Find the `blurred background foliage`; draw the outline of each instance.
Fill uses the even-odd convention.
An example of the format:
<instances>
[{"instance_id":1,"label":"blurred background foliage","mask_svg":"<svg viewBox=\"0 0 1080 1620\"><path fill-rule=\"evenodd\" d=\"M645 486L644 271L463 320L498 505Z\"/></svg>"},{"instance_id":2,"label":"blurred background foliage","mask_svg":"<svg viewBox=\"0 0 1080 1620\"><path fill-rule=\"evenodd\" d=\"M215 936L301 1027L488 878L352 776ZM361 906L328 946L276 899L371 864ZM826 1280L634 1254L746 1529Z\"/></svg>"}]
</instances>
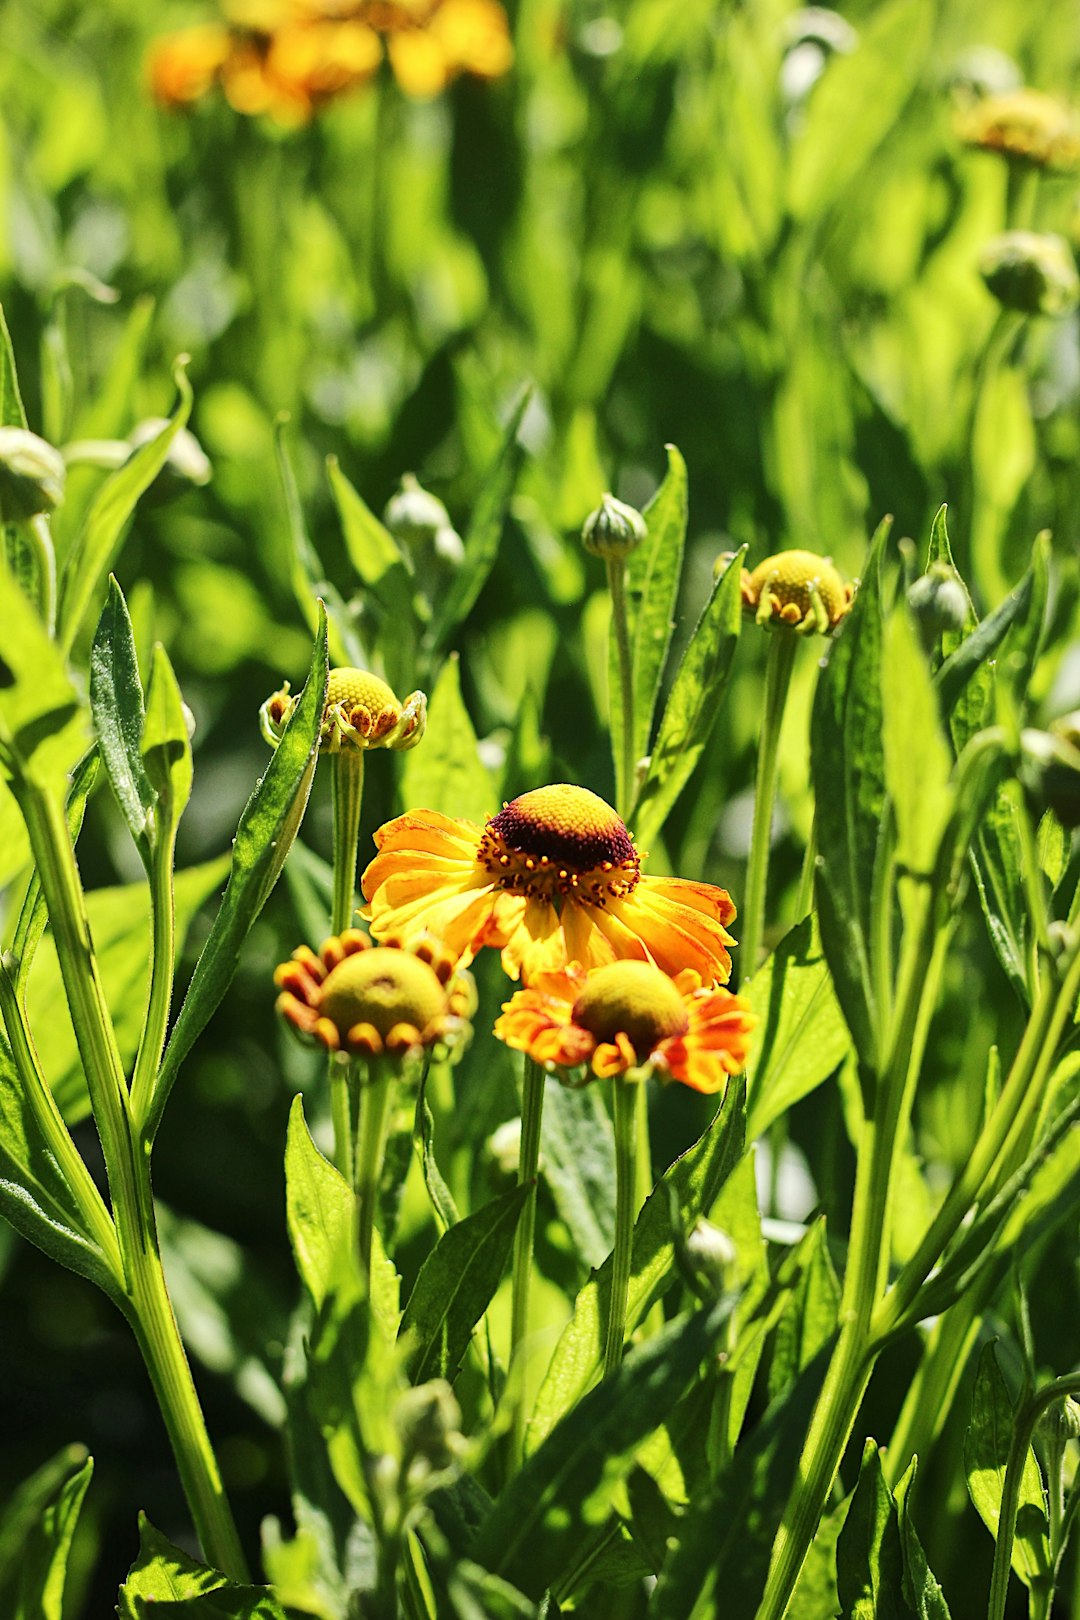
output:
<instances>
[{"instance_id":1,"label":"blurred background foliage","mask_svg":"<svg viewBox=\"0 0 1080 1620\"><path fill-rule=\"evenodd\" d=\"M959 139L958 112L975 92L1027 85L1077 101L1080 42L1072 0L890 0L799 10L785 0L510 3L511 67L488 77L462 72L436 94L411 95L387 65L305 117L245 116L214 86L182 108L163 108L150 93L152 51L169 32L218 20L208 7L115 0L8 0L0 26L0 280L31 426L56 444L121 439L174 404L173 359L190 354L193 430L213 469L208 483L171 469L141 505L118 566L141 646L165 640L196 718L196 791L180 833L183 866L219 858L266 755L255 718L261 700L307 665L310 596L280 475L279 438L319 566L364 633L369 612L326 467L330 456L375 514L413 471L466 534L523 389L522 458L492 574L452 644L492 803L546 780L577 780L610 797L604 565L580 551L579 526L605 488L640 507L663 477L666 442L678 445L690 470L690 536L675 647L689 635L719 554L748 543L750 564L785 546L812 547L857 577L870 531L885 512L923 549L934 510L948 500L953 551L983 613L1020 577L1037 530L1052 530L1055 629L1031 689L1043 720L1080 703L1075 564L1080 513L1080 355L1076 314L1027 318L1003 312L978 273L985 244L1008 226L1033 226L1079 240L1076 173L1031 174ZM319 783L299 855L253 936L228 1002L190 1063L156 1159L177 1308L199 1362L210 1427L249 1539L269 1506L288 1519L277 1386L293 1284L284 1236L280 1159L290 1095L316 1081L317 1066L287 1047L272 1023L271 966L306 935L324 897L330 794ZM1 1491L70 1439L89 1444L99 1464L79 1533L88 1584L97 1533L109 1535L98 1613L135 1548L136 1508L181 1541L187 1520L133 1344L93 1291L1 1233L0 1387L6 1416ZM763 639L748 634L714 739L650 862L741 890L760 703ZM984 1050L1020 1022L973 905L936 1033L939 1075L919 1103L915 1149L931 1166L955 1163L980 1105ZM794 1110L790 1167L805 1183L776 1214L847 1208L852 1170L833 1089ZM772 868L773 924L786 923L810 818L805 740L814 658L797 667L782 763L783 816ZM990 1544L952 1486L924 1535L931 1562L962 1617L966 1567L989 1568ZM1076 1253L1048 1254L1058 1303L1035 1312L1049 1364L1072 1365L1080 1316ZM477 1086L450 1153L517 1112L507 1056L483 1039ZM90 882L105 889L137 876L111 802L96 795L80 849ZM373 760L364 834L400 807L423 754ZM665 1094L656 1152L671 1155L701 1123L695 1099ZM146 961L141 922L113 904L117 982ZM86 460L73 464L58 539L103 476ZM540 1262L557 1279L577 1263L552 1219ZM399 654L400 694L440 671ZM432 598L450 589L453 563L421 573ZM191 938L206 930L191 877ZM894 1351L898 1404L911 1352ZM252 1342L253 1321L279 1322L280 1334ZM831 1168L827 1185L809 1183L806 1161ZM972 971L1001 994L970 998ZM246 23L270 21L270 6L246 5Z\"/></svg>"}]
</instances>

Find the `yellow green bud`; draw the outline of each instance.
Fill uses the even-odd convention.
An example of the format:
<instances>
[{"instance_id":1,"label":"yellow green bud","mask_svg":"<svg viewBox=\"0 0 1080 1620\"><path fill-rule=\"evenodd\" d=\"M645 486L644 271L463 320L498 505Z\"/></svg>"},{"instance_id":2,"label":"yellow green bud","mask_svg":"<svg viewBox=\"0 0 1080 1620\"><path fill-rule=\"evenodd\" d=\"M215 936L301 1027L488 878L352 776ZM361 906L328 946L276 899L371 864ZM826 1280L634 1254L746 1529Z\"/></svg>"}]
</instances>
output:
<instances>
[{"instance_id":1,"label":"yellow green bud","mask_svg":"<svg viewBox=\"0 0 1080 1620\"><path fill-rule=\"evenodd\" d=\"M1060 316L1070 313L1080 300L1080 281L1069 245L1060 236L1026 231L1011 231L996 237L985 246L980 261L980 271L988 288L1004 307L1025 313Z\"/></svg>"},{"instance_id":2,"label":"yellow green bud","mask_svg":"<svg viewBox=\"0 0 1080 1620\"><path fill-rule=\"evenodd\" d=\"M644 518L636 509L618 500L609 493L605 493L600 506L588 516L583 526L581 538L585 551L609 561L622 561L645 540L648 531Z\"/></svg>"},{"instance_id":3,"label":"yellow green bud","mask_svg":"<svg viewBox=\"0 0 1080 1620\"><path fill-rule=\"evenodd\" d=\"M61 453L38 435L18 427L0 427L0 522L17 523L54 510L63 500L65 482L65 463Z\"/></svg>"}]
</instances>

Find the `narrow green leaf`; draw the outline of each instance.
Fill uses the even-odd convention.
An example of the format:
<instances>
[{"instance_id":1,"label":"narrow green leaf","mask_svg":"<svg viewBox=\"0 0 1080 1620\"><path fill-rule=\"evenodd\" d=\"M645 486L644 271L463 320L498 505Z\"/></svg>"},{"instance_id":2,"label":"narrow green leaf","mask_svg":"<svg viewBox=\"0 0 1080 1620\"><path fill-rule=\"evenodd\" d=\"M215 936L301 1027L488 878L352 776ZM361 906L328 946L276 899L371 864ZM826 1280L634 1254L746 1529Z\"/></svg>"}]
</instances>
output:
<instances>
[{"instance_id":1,"label":"narrow green leaf","mask_svg":"<svg viewBox=\"0 0 1080 1620\"><path fill-rule=\"evenodd\" d=\"M28 427L27 420L19 386L12 343L3 307L0 305L0 426Z\"/></svg>"},{"instance_id":2,"label":"narrow green leaf","mask_svg":"<svg viewBox=\"0 0 1080 1620\"><path fill-rule=\"evenodd\" d=\"M86 1446L73 1444L63 1448L11 1492L0 1513L0 1595L7 1595L18 1574L26 1555L27 1546L49 1503L56 1498L64 1484L81 1470L87 1459Z\"/></svg>"},{"instance_id":3,"label":"narrow green leaf","mask_svg":"<svg viewBox=\"0 0 1080 1620\"><path fill-rule=\"evenodd\" d=\"M749 1099L747 1137L756 1139L793 1104L811 1092L835 1070L850 1048L851 1038L833 990L831 977L823 955L815 917L808 917L789 932L750 980L747 995L759 1020L746 1068Z\"/></svg>"},{"instance_id":4,"label":"narrow green leaf","mask_svg":"<svg viewBox=\"0 0 1080 1620\"><path fill-rule=\"evenodd\" d=\"M743 618L740 584L745 547L738 552L715 583L675 675L631 822L640 843L647 847L660 832L668 814L691 775L706 746L726 690Z\"/></svg>"},{"instance_id":5,"label":"narrow green leaf","mask_svg":"<svg viewBox=\"0 0 1080 1620\"><path fill-rule=\"evenodd\" d=\"M743 1152L746 1093L741 1085L732 1081L719 1111L702 1137L668 1169L644 1205L635 1226L627 1310L627 1334L632 1333L651 1307L677 1281L668 1189L673 1190L685 1233L711 1206ZM611 1256L578 1293L570 1320L558 1342L528 1423L527 1450L534 1452L565 1412L575 1405L600 1377L611 1280Z\"/></svg>"},{"instance_id":6,"label":"narrow green leaf","mask_svg":"<svg viewBox=\"0 0 1080 1620\"><path fill-rule=\"evenodd\" d=\"M870 1062L877 1050L878 1009L871 963L871 898L878 843L886 799L882 734L882 562L890 524L879 525L855 604L834 641L816 689L811 726L811 771L818 813L816 824L818 847L816 891L821 935L837 995L858 1050Z\"/></svg>"},{"instance_id":7,"label":"narrow green leaf","mask_svg":"<svg viewBox=\"0 0 1080 1620\"><path fill-rule=\"evenodd\" d=\"M234 841L228 885L211 932L201 954L164 1055L146 1130L151 1140L180 1065L223 998L237 966L241 946L273 888L301 822L310 790L319 744L328 673L325 613L321 613L309 676L280 743L244 809Z\"/></svg>"},{"instance_id":8,"label":"narrow green leaf","mask_svg":"<svg viewBox=\"0 0 1080 1620\"><path fill-rule=\"evenodd\" d=\"M801 1267L790 1304L776 1325L769 1365L768 1386L770 1398L775 1399L783 1395L799 1374L833 1337L837 1329L841 1291L827 1245L824 1217L816 1221L799 1245Z\"/></svg>"},{"instance_id":9,"label":"narrow green leaf","mask_svg":"<svg viewBox=\"0 0 1080 1620\"><path fill-rule=\"evenodd\" d=\"M993 1537L997 1539L1004 1482L1014 1428L1014 1407L997 1359L994 1342L986 1344L980 1356L964 1450L968 1491L971 1501ZM1029 1445L1022 1476L1012 1554L1012 1569L1028 1588L1050 1580L1049 1532L1045 1496L1038 1463Z\"/></svg>"},{"instance_id":10,"label":"narrow green leaf","mask_svg":"<svg viewBox=\"0 0 1080 1620\"><path fill-rule=\"evenodd\" d=\"M766 1579L773 1542L793 1486L809 1418L824 1378L828 1352L820 1353L781 1400L772 1403L760 1423L735 1451L731 1460L710 1489L692 1502L681 1523L679 1542L667 1559L649 1609L653 1620L710 1620L720 1612L747 1617L756 1614Z\"/></svg>"},{"instance_id":11,"label":"narrow green leaf","mask_svg":"<svg viewBox=\"0 0 1080 1620\"><path fill-rule=\"evenodd\" d=\"M90 660L90 690L91 710L103 761L118 803L145 865L149 862L148 820L156 798L143 765L142 742L145 715L143 693L132 627L124 596L114 576L110 576L108 596L95 633Z\"/></svg>"},{"instance_id":12,"label":"narrow green leaf","mask_svg":"<svg viewBox=\"0 0 1080 1620\"><path fill-rule=\"evenodd\" d=\"M590 1267L599 1267L613 1249L615 1214L614 1131L598 1085L567 1088L551 1078L546 1085L542 1119L541 1158L542 1172L558 1212L572 1238L574 1252Z\"/></svg>"},{"instance_id":13,"label":"narrow green leaf","mask_svg":"<svg viewBox=\"0 0 1080 1620\"><path fill-rule=\"evenodd\" d=\"M295 1096L290 1112L285 1159L287 1224L298 1272L318 1310L333 1287L344 1257L350 1254L355 1225L356 1200L351 1188L332 1164L316 1148L305 1121L302 1096Z\"/></svg>"},{"instance_id":14,"label":"narrow green leaf","mask_svg":"<svg viewBox=\"0 0 1080 1620\"><path fill-rule=\"evenodd\" d=\"M155 308L153 297L141 296L133 303L126 323L110 355L105 373L87 401L78 405L72 428L73 435L82 440L117 439L129 431L135 414L135 398L145 369L147 344Z\"/></svg>"},{"instance_id":15,"label":"narrow green leaf","mask_svg":"<svg viewBox=\"0 0 1080 1620\"><path fill-rule=\"evenodd\" d=\"M402 793L405 806L421 806L483 824L497 807L493 781L479 754L476 734L461 693L459 660L455 654L445 662L430 699L427 728L422 742L405 754L402 776Z\"/></svg>"},{"instance_id":16,"label":"narrow green leaf","mask_svg":"<svg viewBox=\"0 0 1080 1620\"><path fill-rule=\"evenodd\" d=\"M1010 629L1025 619L1034 598L1045 604L1045 582L1040 593L1035 591L1037 572L1036 551L1032 563L1020 581L998 607L972 629L943 662L935 678L944 713L952 715L970 681L977 677L981 701L971 718L987 724L987 689L993 682L982 677ZM956 739L959 747L969 739L966 735ZM1041 563L1041 578L1045 577L1045 563Z\"/></svg>"},{"instance_id":17,"label":"narrow green leaf","mask_svg":"<svg viewBox=\"0 0 1080 1620\"><path fill-rule=\"evenodd\" d=\"M949 1610L940 1585L930 1570L911 1516L910 1502L918 1460L913 1457L908 1468L896 1487L895 1498L898 1514L904 1574L902 1591L911 1611L919 1620L950 1620Z\"/></svg>"},{"instance_id":18,"label":"narrow green leaf","mask_svg":"<svg viewBox=\"0 0 1080 1620\"><path fill-rule=\"evenodd\" d=\"M326 464L330 486L341 521L346 550L359 578L385 610L391 614L411 614L412 588L409 561L392 535L370 509L341 468L335 456L329 456Z\"/></svg>"},{"instance_id":19,"label":"narrow green leaf","mask_svg":"<svg viewBox=\"0 0 1080 1620\"><path fill-rule=\"evenodd\" d=\"M619 1483L632 1468L635 1450L657 1428L696 1375L705 1356L714 1348L733 1303L727 1298L711 1309L673 1321L645 1344L630 1351L619 1370L589 1393L552 1431L501 1495L480 1529L472 1554L476 1561L519 1586L525 1593L538 1598L573 1566L574 1555L612 1512Z\"/></svg>"},{"instance_id":20,"label":"narrow green leaf","mask_svg":"<svg viewBox=\"0 0 1080 1620\"><path fill-rule=\"evenodd\" d=\"M1063 825L1049 809L1041 817L1037 831L1037 854L1040 868L1052 892L1060 885L1067 871L1070 857L1070 839Z\"/></svg>"},{"instance_id":21,"label":"narrow green leaf","mask_svg":"<svg viewBox=\"0 0 1080 1620\"><path fill-rule=\"evenodd\" d=\"M0 624L0 761L12 772L64 797L68 772L85 751L89 740L85 714L61 654L34 608L12 576L5 560L0 556L0 598L5 606Z\"/></svg>"},{"instance_id":22,"label":"narrow green leaf","mask_svg":"<svg viewBox=\"0 0 1080 1620\"><path fill-rule=\"evenodd\" d=\"M158 434L135 452L125 464L107 478L93 500L67 558L60 585L58 621L58 640L65 653L72 647L101 580L113 565L123 533L139 500L161 471L175 437L188 421L192 402L191 388L183 366L178 364L173 372L180 399L173 414Z\"/></svg>"},{"instance_id":23,"label":"narrow green leaf","mask_svg":"<svg viewBox=\"0 0 1080 1620\"><path fill-rule=\"evenodd\" d=\"M324 565L309 536L293 466L285 442L285 431L289 416L281 415L275 420L274 431L276 459L285 502L292 567L292 582L297 602L313 636L318 633L319 603L325 604L328 621L328 640L330 663L368 669L372 660L355 630L352 613L329 578Z\"/></svg>"},{"instance_id":24,"label":"narrow green leaf","mask_svg":"<svg viewBox=\"0 0 1080 1620\"><path fill-rule=\"evenodd\" d=\"M437 652L445 647L476 601L495 561L501 540L505 516L524 454L518 433L531 397L531 389L525 389L512 412L494 461L482 481L480 494L464 539L465 555L443 600L438 604L429 629L428 638L432 651Z\"/></svg>"},{"instance_id":25,"label":"narrow green leaf","mask_svg":"<svg viewBox=\"0 0 1080 1620\"><path fill-rule=\"evenodd\" d=\"M883 1474L880 1450L874 1440L867 1438L858 1482L837 1545L837 1582L842 1620L911 1620L912 1612L903 1595L904 1568L897 1509Z\"/></svg>"},{"instance_id":26,"label":"narrow green leaf","mask_svg":"<svg viewBox=\"0 0 1080 1620\"><path fill-rule=\"evenodd\" d=\"M54 1497L43 1509L26 1545L20 1568L19 1588L14 1610L9 1612L13 1620L62 1620L64 1592L70 1548L81 1508L93 1471L93 1460L89 1457L65 1480Z\"/></svg>"},{"instance_id":27,"label":"narrow green leaf","mask_svg":"<svg viewBox=\"0 0 1080 1620\"><path fill-rule=\"evenodd\" d=\"M174 829L190 797L193 776L192 759L186 712L181 693L167 653L160 642L154 648L141 750L146 777L157 798L158 806L154 834L155 839L167 837L166 825Z\"/></svg>"},{"instance_id":28,"label":"narrow green leaf","mask_svg":"<svg viewBox=\"0 0 1080 1620\"><path fill-rule=\"evenodd\" d=\"M18 995L23 992L35 954L47 923L47 908L39 874L35 868L31 875L11 940L10 952L15 961L13 979ZM87 800L97 778L98 752L94 748L80 761L73 774L66 807L66 821L73 845L77 842L82 825Z\"/></svg>"},{"instance_id":29,"label":"narrow green leaf","mask_svg":"<svg viewBox=\"0 0 1080 1620\"><path fill-rule=\"evenodd\" d=\"M921 883L931 871L952 807L953 796L950 782L952 755L941 728L939 707L932 686L929 669L907 612L900 606L885 625L882 672L882 741L886 786L893 809L896 833L895 857L901 874L900 895L902 908L911 896L911 879Z\"/></svg>"},{"instance_id":30,"label":"narrow green leaf","mask_svg":"<svg viewBox=\"0 0 1080 1620\"><path fill-rule=\"evenodd\" d=\"M455 1202L437 1164L434 1151L434 1123L432 1111L426 1099L428 1075L426 1071L418 1089L413 1133L414 1147L419 1156L425 1183L440 1232L444 1232L457 1223L460 1218Z\"/></svg>"},{"instance_id":31,"label":"narrow green leaf","mask_svg":"<svg viewBox=\"0 0 1080 1620\"><path fill-rule=\"evenodd\" d=\"M438 1377L454 1380L475 1327L486 1310L506 1271L518 1219L530 1189L518 1186L485 1205L444 1232L423 1263L401 1320L400 1336L406 1347L406 1367L414 1384Z\"/></svg>"}]
</instances>

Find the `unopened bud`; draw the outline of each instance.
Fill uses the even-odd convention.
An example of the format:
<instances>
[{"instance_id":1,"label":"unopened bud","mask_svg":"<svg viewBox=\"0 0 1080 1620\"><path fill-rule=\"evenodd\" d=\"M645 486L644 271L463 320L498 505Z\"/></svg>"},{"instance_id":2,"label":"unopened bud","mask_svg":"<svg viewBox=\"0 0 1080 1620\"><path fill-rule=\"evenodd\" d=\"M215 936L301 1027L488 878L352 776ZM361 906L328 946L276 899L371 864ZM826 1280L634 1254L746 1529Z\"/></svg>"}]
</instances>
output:
<instances>
[{"instance_id":1,"label":"unopened bud","mask_svg":"<svg viewBox=\"0 0 1080 1620\"><path fill-rule=\"evenodd\" d=\"M1026 728L1021 734L1020 779L1038 806L1049 808L1065 828L1080 826L1080 710L1055 721L1047 732Z\"/></svg>"},{"instance_id":2,"label":"unopened bud","mask_svg":"<svg viewBox=\"0 0 1080 1620\"><path fill-rule=\"evenodd\" d=\"M403 1392L396 1404L394 1417L405 1454L427 1465L429 1471L439 1472L451 1467L462 1449L461 1411L452 1389L446 1379L436 1379Z\"/></svg>"},{"instance_id":3,"label":"unopened bud","mask_svg":"<svg viewBox=\"0 0 1080 1620\"><path fill-rule=\"evenodd\" d=\"M928 649L934 646L942 633L962 630L967 620L968 602L964 588L955 572L946 562L934 562L924 574L914 581L907 594L907 600L924 646Z\"/></svg>"},{"instance_id":4,"label":"unopened bud","mask_svg":"<svg viewBox=\"0 0 1080 1620\"><path fill-rule=\"evenodd\" d=\"M487 1155L498 1172L503 1176L510 1177L516 1175L519 1165L521 1141L521 1119L516 1117L503 1123L491 1134L485 1145Z\"/></svg>"},{"instance_id":5,"label":"unopened bud","mask_svg":"<svg viewBox=\"0 0 1080 1620\"><path fill-rule=\"evenodd\" d=\"M1047 1439L1062 1444L1068 1441L1080 1439L1080 1403L1070 1396L1065 1396L1062 1400L1056 1401L1044 1411L1039 1420L1039 1427Z\"/></svg>"},{"instance_id":6,"label":"unopened bud","mask_svg":"<svg viewBox=\"0 0 1080 1620\"><path fill-rule=\"evenodd\" d=\"M437 560L449 565L458 565L464 559L464 544L453 526L444 503L424 488L411 472L401 477L399 489L388 503L384 511L384 522L394 537L412 549L430 549Z\"/></svg>"},{"instance_id":7,"label":"unopened bud","mask_svg":"<svg viewBox=\"0 0 1080 1620\"><path fill-rule=\"evenodd\" d=\"M686 1247L688 1256L696 1271L721 1289L725 1287L737 1257L736 1245L727 1233L700 1217L687 1237Z\"/></svg>"},{"instance_id":8,"label":"unopened bud","mask_svg":"<svg viewBox=\"0 0 1080 1620\"><path fill-rule=\"evenodd\" d=\"M622 561L645 540L648 531L644 518L636 509L618 500L609 493L605 493L600 506L586 518L582 531L582 544L589 553L609 561Z\"/></svg>"},{"instance_id":9,"label":"unopened bud","mask_svg":"<svg viewBox=\"0 0 1080 1620\"><path fill-rule=\"evenodd\" d=\"M40 436L20 427L0 427L0 522L17 523L54 510L63 499L65 482L65 464L62 454Z\"/></svg>"},{"instance_id":10,"label":"unopened bud","mask_svg":"<svg viewBox=\"0 0 1080 1620\"><path fill-rule=\"evenodd\" d=\"M181 427L171 440L162 471L182 482L200 486L206 485L212 478L211 464L198 440L189 429ZM128 442L133 450L137 450L158 436L169 425L166 418L148 418L139 423L129 435Z\"/></svg>"},{"instance_id":11,"label":"unopened bud","mask_svg":"<svg viewBox=\"0 0 1080 1620\"><path fill-rule=\"evenodd\" d=\"M1004 306L1024 313L1060 316L1070 313L1080 300L1080 279L1068 244L1060 236L1026 231L1005 232L987 244L980 259L980 272L989 290Z\"/></svg>"}]
</instances>

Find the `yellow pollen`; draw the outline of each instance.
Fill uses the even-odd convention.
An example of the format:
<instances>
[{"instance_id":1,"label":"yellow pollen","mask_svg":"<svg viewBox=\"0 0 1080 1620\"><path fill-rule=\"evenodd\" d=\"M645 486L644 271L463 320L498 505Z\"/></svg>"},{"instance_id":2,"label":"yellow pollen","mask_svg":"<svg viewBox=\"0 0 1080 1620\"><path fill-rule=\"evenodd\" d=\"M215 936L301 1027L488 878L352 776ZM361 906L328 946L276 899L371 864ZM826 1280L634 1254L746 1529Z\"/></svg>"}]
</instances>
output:
<instances>
[{"instance_id":1,"label":"yellow pollen","mask_svg":"<svg viewBox=\"0 0 1080 1620\"><path fill-rule=\"evenodd\" d=\"M340 704L347 716L360 709L373 723L390 710L396 716L400 711L398 700L389 686L377 676L357 668L343 667L330 670L326 698L327 707Z\"/></svg>"},{"instance_id":2,"label":"yellow pollen","mask_svg":"<svg viewBox=\"0 0 1080 1620\"><path fill-rule=\"evenodd\" d=\"M369 1024L385 1039L397 1024L407 1023L423 1031L447 1011L447 993L431 965L409 952L377 947L348 956L329 973L320 991L318 1013L331 1020L343 1038L358 1024Z\"/></svg>"},{"instance_id":3,"label":"yellow pollen","mask_svg":"<svg viewBox=\"0 0 1080 1620\"><path fill-rule=\"evenodd\" d=\"M835 625L848 611L852 594L830 559L806 550L794 549L778 553L766 559L751 572L743 574L743 596L748 605L756 608L766 594L774 600L773 612L794 622L796 611L800 619L813 612L815 591L827 616L829 626Z\"/></svg>"},{"instance_id":4,"label":"yellow pollen","mask_svg":"<svg viewBox=\"0 0 1080 1620\"><path fill-rule=\"evenodd\" d=\"M589 903L602 905L631 893L639 878L639 859L629 832L614 810L591 791L569 784L555 784L519 796L487 823L477 855L483 867L496 875L500 887L544 899L573 892Z\"/></svg>"},{"instance_id":5,"label":"yellow pollen","mask_svg":"<svg viewBox=\"0 0 1080 1620\"><path fill-rule=\"evenodd\" d=\"M592 972L573 1007L572 1022L586 1029L600 1041L613 1041L620 1032L629 1039L639 1059L643 1059L663 1040L685 1034L688 1027L688 1017L683 999L673 983L661 970L646 962L627 960L609 964Z\"/></svg>"}]
</instances>

